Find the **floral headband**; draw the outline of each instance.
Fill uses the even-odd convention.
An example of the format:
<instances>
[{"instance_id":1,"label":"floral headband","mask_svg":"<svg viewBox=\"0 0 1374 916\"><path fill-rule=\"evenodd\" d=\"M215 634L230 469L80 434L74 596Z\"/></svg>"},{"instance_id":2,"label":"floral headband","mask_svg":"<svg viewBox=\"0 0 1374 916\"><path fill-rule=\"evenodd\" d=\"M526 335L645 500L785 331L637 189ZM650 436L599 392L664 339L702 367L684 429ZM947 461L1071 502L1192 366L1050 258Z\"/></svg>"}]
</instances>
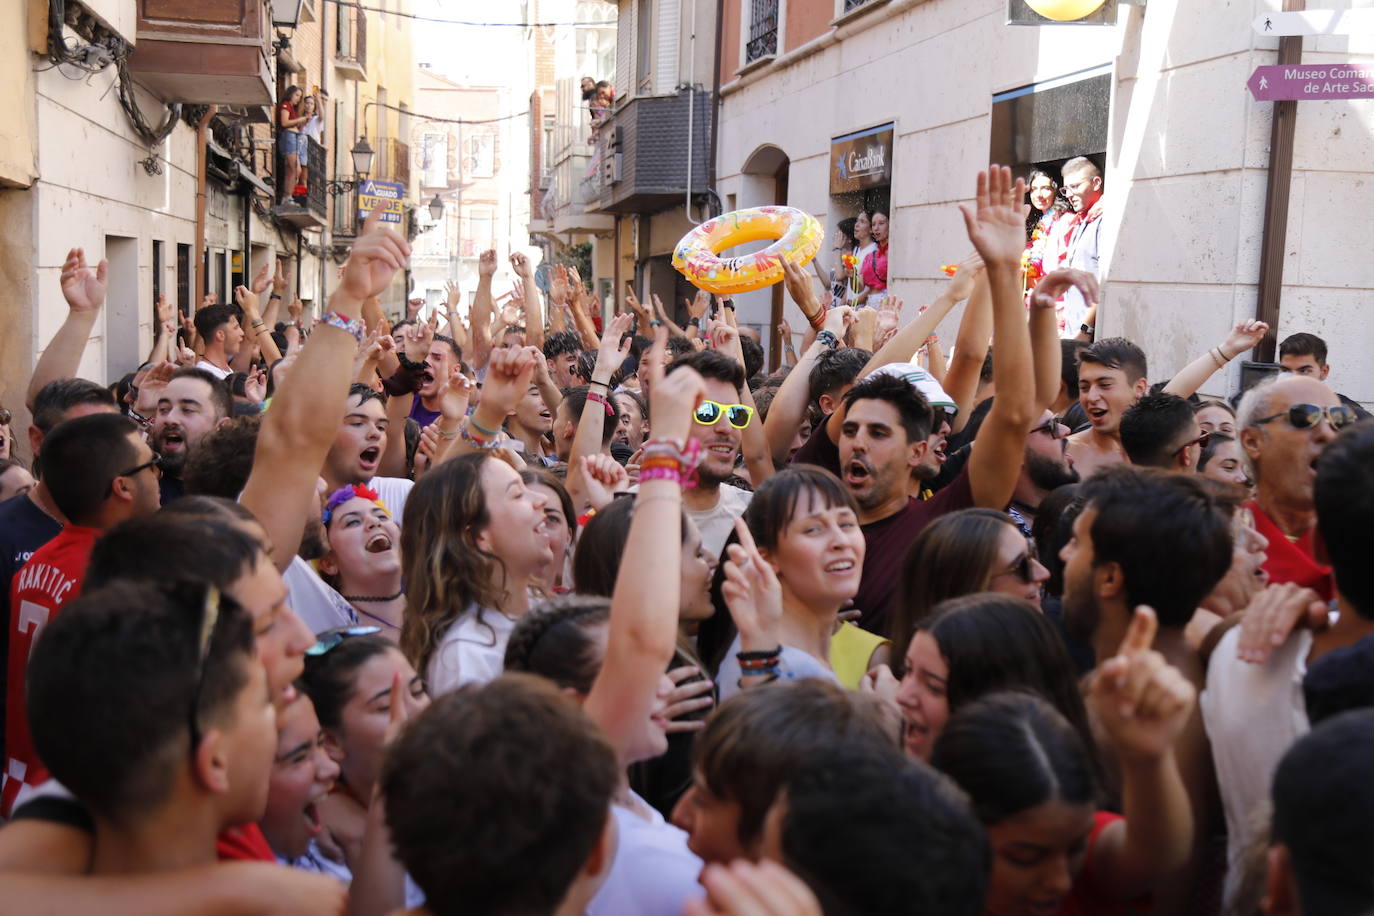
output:
<instances>
[{"instance_id":1,"label":"floral headband","mask_svg":"<svg viewBox=\"0 0 1374 916\"><path fill-rule=\"evenodd\" d=\"M341 488L333 492L329 497L322 513L322 523L327 526L331 520L333 513L340 505L354 498L360 498L368 500L380 507L390 515L390 511L376 491L361 484L353 484Z\"/></svg>"}]
</instances>

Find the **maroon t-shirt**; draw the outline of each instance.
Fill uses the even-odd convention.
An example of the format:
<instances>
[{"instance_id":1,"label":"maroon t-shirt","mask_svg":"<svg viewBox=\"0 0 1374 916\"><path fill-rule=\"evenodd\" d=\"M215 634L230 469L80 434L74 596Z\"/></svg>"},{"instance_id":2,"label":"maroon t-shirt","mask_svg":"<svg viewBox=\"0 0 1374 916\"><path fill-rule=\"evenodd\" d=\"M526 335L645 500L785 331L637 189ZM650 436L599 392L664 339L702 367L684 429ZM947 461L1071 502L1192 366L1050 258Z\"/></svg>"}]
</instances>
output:
<instances>
[{"instance_id":1,"label":"maroon t-shirt","mask_svg":"<svg viewBox=\"0 0 1374 916\"><path fill-rule=\"evenodd\" d=\"M837 443L831 440L826 429L828 416L818 424L809 438L792 458L792 464L811 464L829 471L840 477L840 453Z\"/></svg>"},{"instance_id":2,"label":"maroon t-shirt","mask_svg":"<svg viewBox=\"0 0 1374 916\"><path fill-rule=\"evenodd\" d=\"M866 542L866 551L860 588L854 599L854 606L863 612L857 624L864 629L886 638L893 638L889 630L897 601L902 567L911 544L927 525L942 515L974 506L967 466L952 482L927 500L910 499L905 509L887 518L862 526Z\"/></svg>"}]
</instances>

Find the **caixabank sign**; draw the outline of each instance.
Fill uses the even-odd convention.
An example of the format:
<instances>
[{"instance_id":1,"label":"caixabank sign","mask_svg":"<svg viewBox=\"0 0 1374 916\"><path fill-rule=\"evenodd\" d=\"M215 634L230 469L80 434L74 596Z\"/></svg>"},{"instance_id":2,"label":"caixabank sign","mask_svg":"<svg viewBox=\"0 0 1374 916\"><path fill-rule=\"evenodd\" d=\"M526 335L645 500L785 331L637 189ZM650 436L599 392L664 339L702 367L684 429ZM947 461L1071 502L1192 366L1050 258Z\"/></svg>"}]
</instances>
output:
<instances>
[{"instance_id":1,"label":"caixabank sign","mask_svg":"<svg viewBox=\"0 0 1374 916\"><path fill-rule=\"evenodd\" d=\"M891 185L894 124L888 123L832 139L831 154L830 191L832 195Z\"/></svg>"}]
</instances>

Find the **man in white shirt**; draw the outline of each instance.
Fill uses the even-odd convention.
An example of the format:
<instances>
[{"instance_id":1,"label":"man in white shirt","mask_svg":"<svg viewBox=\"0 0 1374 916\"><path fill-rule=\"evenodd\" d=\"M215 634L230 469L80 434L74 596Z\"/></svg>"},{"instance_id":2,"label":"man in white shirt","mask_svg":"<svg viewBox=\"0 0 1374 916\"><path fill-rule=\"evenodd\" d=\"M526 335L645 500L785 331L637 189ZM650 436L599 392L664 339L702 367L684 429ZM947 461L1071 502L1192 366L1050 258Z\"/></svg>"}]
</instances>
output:
<instances>
[{"instance_id":1,"label":"man in white shirt","mask_svg":"<svg viewBox=\"0 0 1374 916\"><path fill-rule=\"evenodd\" d=\"M231 373L230 362L238 353L245 336L235 309L227 304L216 304L202 308L196 312L194 319L197 334L203 342L202 358L197 362L196 367L206 370L222 380Z\"/></svg>"},{"instance_id":2,"label":"man in white shirt","mask_svg":"<svg viewBox=\"0 0 1374 916\"><path fill-rule=\"evenodd\" d=\"M384 397L365 385L355 383L351 386L342 423L325 459L322 471L327 494L350 484L363 484L377 492L398 525L402 523L405 502L414 481L399 477L376 476L391 441ZM395 444L403 446L403 437Z\"/></svg>"}]
</instances>

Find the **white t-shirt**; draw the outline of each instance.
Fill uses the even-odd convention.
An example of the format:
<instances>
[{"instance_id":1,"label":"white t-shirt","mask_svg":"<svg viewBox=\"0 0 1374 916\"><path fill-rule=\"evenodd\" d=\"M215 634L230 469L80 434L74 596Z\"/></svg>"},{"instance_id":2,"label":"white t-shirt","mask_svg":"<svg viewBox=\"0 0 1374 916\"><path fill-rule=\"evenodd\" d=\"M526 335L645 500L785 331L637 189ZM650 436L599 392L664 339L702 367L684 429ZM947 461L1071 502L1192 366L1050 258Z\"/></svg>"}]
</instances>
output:
<instances>
[{"instance_id":1,"label":"white t-shirt","mask_svg":"<svg viewBox=\"0 0 1374 916\"><path fill-rule=\"evenodd\" d=\"M322 580L308 561L296 555L282 577L288 588L291 608L314 633L318 634L327 630L357 625L358 617L351 605L341 595Z\"/></svg>"},{"instance_id":2,"label":"white t-shirt","mask_svg":"<svg viewBox=\"0 0 1374 916\"><path fill-rule=\"evenodd\" d=\"M753 496L753 492L727 484L720 484L717 504L708 510L696 510L683 506L686 515L693 520L700 532L703 548L714 557L719 557L733 529L734 521L743 514Z\"/></svg>"},{"instance_id":3,"label":"white t-shirt","mask_svg":"<svg viewBox=\"0 0 1374 916\"><path fill-rule=\"evenodd\" d=\"M808 678L818 678L839 684L839 680L833 671L810 654L796 647L782 646L779 667L779 678L785 680ZM726 653L715 679L721 703L742 690L739 684L741 670L735 654L741 650L741 639L737 635Z\"/></svg>"},{"instance_id":4,"label":"white t-shirt","mask_svg":"<svg viewBox=\"0 0 1374 916\"><path fill-rule=\"evenodd\" d=\"M398 526L402 524L405 503L411 490L414 485L413 481L405 478L383 477L378 476L366 482L366 486L375 491L384 503Z\"/></svg>"},{"instance_id":5,"label":"white t-shirt","mask_svg":"<svg viewBox=\"0 0 1374 916\"><path fill-rule=\"evenodd\" d=\"M483 607L479 624L477 605L471 605L452 623L444 634L427 667L426 680L430 696L434 698L469 683L485 683L498 677L504 671L504 654L516 620L494 609Z\"/></svg>"},{"instance_id":6,"label":"white t-shirt","mask_svg":"<svg viewBox=\"0 0 1374 916\"><path fill-rule=\"evenodd\" d=\"M199 359L195 365L195 368L204 370L209 372L221 380L225 379L232 373L232 369L223 369L203 359Z\"/></svg>"},{"instance_id":7,"label":"white t-shirt","mask_svg":"<svg viewBox=\"0 0 1374 916\"><path fill-rule=\"evenodd\" d=\"M614 859L604 884L590 902L587 911L588 916L679 916L687 900L703 896L703 890L697 881L703 862L687 848L687 833L669 823L640 797L631 792L643 815L620 805L612 805L612 814L617 823L618 839Z\"/></svg>"},{"instance_id":8,"label":"white t-shirt","mask_svg":"<svg viewBox=\"0 0 1374 916\"><path fill-rule=\"evenodd\" d=\"M1199 701L1210 744L1227 823L1228 843L1228 866L1225 895L1228 905L1237 890L1236 884L1244 872L1242 860L1258 831L1268 827L1268 807L1273 776L1282 755L1310 729L1302 687L1313 634L1305 629L1297 631L1261 665L1243 661L1236 657L1241 628L1235 626L1218 642L1209 662L1206 686Z\"/></svg>"}]
</instances>

